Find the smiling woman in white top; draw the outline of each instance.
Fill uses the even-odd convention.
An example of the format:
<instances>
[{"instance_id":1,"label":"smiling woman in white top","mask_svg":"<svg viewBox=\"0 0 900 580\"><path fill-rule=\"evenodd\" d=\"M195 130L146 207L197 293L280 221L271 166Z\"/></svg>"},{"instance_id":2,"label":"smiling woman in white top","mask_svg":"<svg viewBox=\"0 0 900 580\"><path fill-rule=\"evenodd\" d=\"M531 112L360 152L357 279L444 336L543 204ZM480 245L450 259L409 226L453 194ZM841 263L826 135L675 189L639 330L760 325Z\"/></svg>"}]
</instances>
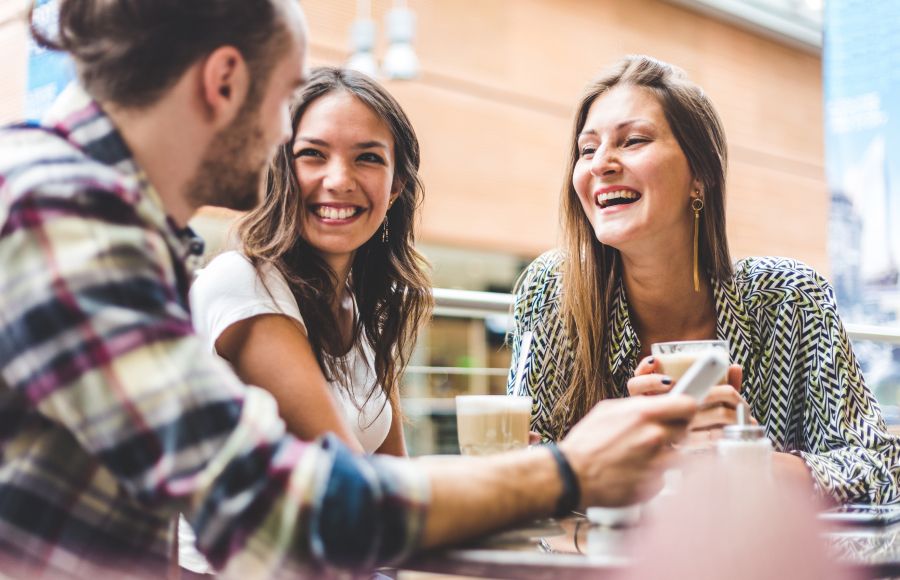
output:
<instances>
[{"instance_id":1,"label":"smiling woman in white top","mask_svg":"<svg viewBox=\"0 0 900 580\"><path fill-rule=\"evenodd\" d=\"M353 448L366 453L405 455L398 390L399 376L407 361L418 330L430 314L432 302L426 262L414 248L413 220L423 194L418 177L419 146L411 124L397 102L375 82L359 73L336 68L315 69L292 111L293 138L280 149L268 173L263 204L244 218L238 228L241 249L218 255L199 276L190 292L196 327L207 336L210 349L230 363L242 380L273 392L288 428L300 438L311 439L331 430Z\"/></svg>"}]
</instances>

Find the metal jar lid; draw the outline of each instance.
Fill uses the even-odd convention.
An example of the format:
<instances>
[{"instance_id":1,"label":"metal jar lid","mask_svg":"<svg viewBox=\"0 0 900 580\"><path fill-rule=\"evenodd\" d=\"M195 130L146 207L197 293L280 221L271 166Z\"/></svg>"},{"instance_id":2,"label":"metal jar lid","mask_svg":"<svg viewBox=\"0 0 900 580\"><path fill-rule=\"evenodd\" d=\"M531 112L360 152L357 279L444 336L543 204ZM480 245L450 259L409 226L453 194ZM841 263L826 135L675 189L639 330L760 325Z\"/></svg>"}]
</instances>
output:
<instances>
[{"instance_id":1,"label":"metal jar lid","mask_svg":"<svg viewBox=\"0 0 900 580\"><path fill-rule=\"evenodd\" d=\"M734 441L751 441L765 439L765 432L762 426L751 424L748 419L747 404L739 404L736 410L737 414L737 423L723 428L723 439Z\"/></svg>"},{"instance_id":2,"label":"metal jar lid","mask_svg":"<svg viewBox=\"0 0 900 580\"><path fill-rule=\"evenodd\" d=\"M723 430L723 439L733 441L749 441L765 439L765 433L762 427L754 425L728 425Z\"/></svg>"}]
</instances>

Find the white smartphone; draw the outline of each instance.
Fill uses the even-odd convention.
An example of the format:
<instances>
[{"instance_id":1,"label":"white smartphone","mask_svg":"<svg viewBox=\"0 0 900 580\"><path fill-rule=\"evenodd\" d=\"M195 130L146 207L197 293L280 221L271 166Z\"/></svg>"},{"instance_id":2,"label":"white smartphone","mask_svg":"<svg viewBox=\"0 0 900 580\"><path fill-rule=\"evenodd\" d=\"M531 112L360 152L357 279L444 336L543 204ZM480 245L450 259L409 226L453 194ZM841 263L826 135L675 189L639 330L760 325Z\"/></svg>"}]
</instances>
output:
<instances>
[{"instance_id":1,"label":"white smartphone","mask_svg":"<svg viewBox=\"0 0 900 580\"><path fill-rule=\"evenodd\" d=\"M699 401L704 397L709 389L727 372L729 364L727 357L721 352L712 350L700 356L688 369L685 373L676 383L669 394L673 395L682 394L687 394Z\"/></svg>"}]
</instances>

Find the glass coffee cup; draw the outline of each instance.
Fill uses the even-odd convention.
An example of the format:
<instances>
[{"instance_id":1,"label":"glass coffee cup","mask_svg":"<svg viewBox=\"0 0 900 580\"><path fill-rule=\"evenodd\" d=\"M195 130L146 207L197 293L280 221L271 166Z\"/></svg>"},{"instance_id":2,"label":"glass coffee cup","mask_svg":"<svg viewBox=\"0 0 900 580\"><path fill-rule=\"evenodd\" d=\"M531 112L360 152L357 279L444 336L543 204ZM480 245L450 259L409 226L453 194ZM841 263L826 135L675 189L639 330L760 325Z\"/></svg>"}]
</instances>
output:
<instances>
[{"instance_id":1,"label":"glass coffee cup","mask_svg":"<svg viewBox=\"0 0 900 580\"><path fill-rule=\"evenodd\" d=\"M481 395L456 396L457 426L460 451L464 455L484 455L527 447L529 443L529 433L532 404L531 396Z\"/></svg>"},{"instance_id":2,"label":"glass coffee cup","mask_svg":"<svg viewBox=\"0 0 900 580\"><path fill-rule=\"evenodd\" d=\"M726 358L730 358L728 342L723 340L696 340L692 341L678 341L657 343L651 344L651 353L658 362L659 373L669 376L674 382L678 381L696 360L709 351L718 351L723 353ZM727 384L728 375L727 371L716 384Z\"/></svg>"}]
</instances>

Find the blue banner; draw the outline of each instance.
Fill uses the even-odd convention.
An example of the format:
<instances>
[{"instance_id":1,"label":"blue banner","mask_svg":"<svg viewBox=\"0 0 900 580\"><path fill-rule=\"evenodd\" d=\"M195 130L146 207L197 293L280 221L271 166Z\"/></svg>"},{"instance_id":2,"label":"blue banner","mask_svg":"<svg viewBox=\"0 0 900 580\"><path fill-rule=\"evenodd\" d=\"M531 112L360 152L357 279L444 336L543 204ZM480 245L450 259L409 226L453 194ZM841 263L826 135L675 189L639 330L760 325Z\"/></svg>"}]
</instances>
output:
<instances>
[{"instance_id":1,"label":"blue banner","mask_svg":"<svg viewBox=\"0 0 900 580\"><path fill-rule=\"evenodd\" d=\"M63 53L46 50L35 43L33 39L29 39L26 94L25 105L25 118L29 120L38 120L68 83L74 78L74 68L70 59ZM52 38L56 36L58 25L58 0L38 0L34 13L34 21L38 29Z\"/></svg>"},{"instance_id":2,"label":"blue banner","mask_svg":"<svg viewBox=\"0 0 900 580\"><path fill-rule=\"evenodd\" d=\"M839 0L825 3L824 58L824 77L827 178L831 194L829 245L833 281L842 316L850 322L900 326L900 162L900 8L896 0ZM886 344L860 341L854 345L863 365L867 380L890 418L900 420L896 407L900 402L900 349Z\"/></svg>"}]
</instances>

